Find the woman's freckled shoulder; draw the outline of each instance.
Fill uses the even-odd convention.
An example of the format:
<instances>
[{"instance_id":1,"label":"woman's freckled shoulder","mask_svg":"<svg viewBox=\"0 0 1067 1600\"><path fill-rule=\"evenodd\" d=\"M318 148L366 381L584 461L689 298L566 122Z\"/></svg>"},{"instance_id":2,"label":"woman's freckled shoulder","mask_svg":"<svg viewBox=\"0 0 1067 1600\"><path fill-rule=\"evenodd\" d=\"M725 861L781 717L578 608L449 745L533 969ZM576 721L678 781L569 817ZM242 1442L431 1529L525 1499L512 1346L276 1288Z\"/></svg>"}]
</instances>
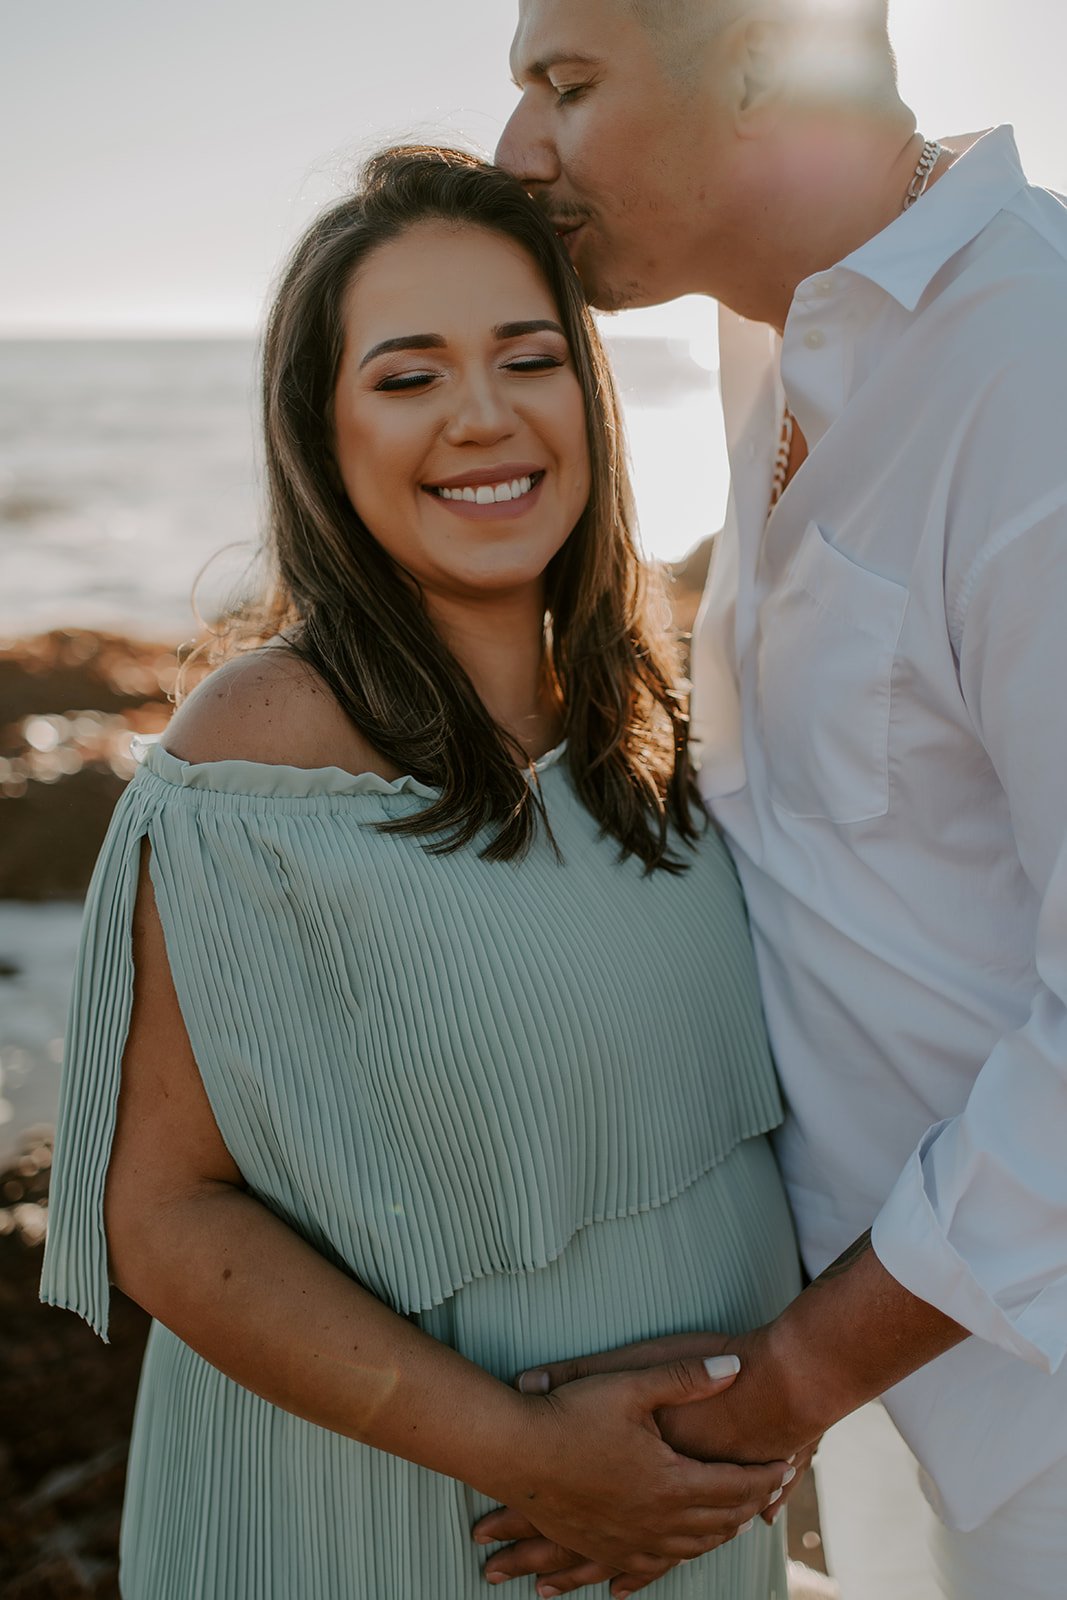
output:
<instances>
[{"instance_id":1,"label":"woman's freckled shoulder","mask_svg":"<svg viewBox=\"0 0 1067 1600\"><path fill-rule=\"evenodd\" d=\"M181 760L196 764L232 760L307 768L338 766L354 772L378 770L373 751L353 725L315 670L295 654L280 648L258 649L223 664L201 683L177 711L161 741L166 750Z\"/></svg>"}]
</instances>

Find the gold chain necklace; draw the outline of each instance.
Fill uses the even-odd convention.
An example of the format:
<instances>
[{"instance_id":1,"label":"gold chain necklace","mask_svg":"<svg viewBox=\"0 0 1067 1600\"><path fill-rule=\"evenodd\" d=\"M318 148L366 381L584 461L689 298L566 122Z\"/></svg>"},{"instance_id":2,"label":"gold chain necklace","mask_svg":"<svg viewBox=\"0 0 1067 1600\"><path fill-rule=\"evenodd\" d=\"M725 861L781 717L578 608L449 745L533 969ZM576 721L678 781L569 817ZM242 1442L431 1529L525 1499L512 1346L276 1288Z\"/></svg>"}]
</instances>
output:
<instances>
[{"instance_id":1,"label":"gold chain necklace","mask_svg":"<svg viewBox=\"0 0 1067 1600\"><path fill-rule=\"evenodd\" d=\"M787 485L792 448L796 424L788 405L786 405L773 468L768 516L775 509ZM905 195L902 210L907 211L925 192L935 167L944 151L944 147L936 141L924 141L920 158Z\"/></svg>"}]
</instances>

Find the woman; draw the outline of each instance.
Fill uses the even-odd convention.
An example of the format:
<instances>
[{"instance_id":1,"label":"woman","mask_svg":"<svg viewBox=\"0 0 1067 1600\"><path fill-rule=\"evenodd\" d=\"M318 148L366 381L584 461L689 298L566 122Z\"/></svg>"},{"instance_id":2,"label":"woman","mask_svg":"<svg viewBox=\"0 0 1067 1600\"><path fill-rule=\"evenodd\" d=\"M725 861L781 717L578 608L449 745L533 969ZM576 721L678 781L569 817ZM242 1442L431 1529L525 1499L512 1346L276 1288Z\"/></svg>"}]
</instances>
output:
<instances>
[{"instance_id":1,"label":"woman","mask_svg":"<svg viewBox=\"0 0 1067 1600\"><path fill-rule=\"evenodd\" d=\"M496 1501L519 1505L544 1533L618 1569L653 1572L730 1539L780 1488L786 1467L707 1466L673 1455L654 1428L655 1407L717 1390L700 1368L590 1380L550 1398L518 1395L508 1381L531 1361L684 1327L756 1325L797 1290L790 1222L764 1136L780 1117L738 889L723 846L693 820L682 714L665 645L650 626L628 525L617 416L608 372L577 285L546 222L511 180L454 151L392 151L371 163L361 192L321 217L296 250L272 312L265 349L265 402L275 593L261 620L271 647L240 654L205 680L144 759L117 812L92 884L68 1044L43 1295L106 1330L108 1276L154 1315L135 1422L121 1552L126 1598L461 1600L485 1591L470 1525ZM662 1594L763 1600L784 1590L779 1539L764 1523L665 1577Z\"/></svg>"}]
</instances>

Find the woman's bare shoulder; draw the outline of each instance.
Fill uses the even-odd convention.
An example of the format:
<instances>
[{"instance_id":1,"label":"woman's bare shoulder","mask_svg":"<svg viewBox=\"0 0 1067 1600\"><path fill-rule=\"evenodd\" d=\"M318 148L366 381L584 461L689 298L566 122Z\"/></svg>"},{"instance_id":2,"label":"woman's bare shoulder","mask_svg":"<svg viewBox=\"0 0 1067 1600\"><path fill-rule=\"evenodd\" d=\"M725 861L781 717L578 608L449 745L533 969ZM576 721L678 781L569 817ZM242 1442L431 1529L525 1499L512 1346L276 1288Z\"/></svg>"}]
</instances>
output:
<instances>
[{"instance_id":1,"label":"woman's bare shoulder","mask_svg":"<svg viewBox=\"0 0 1067 1600\"><path fill-rule=\"evenodd\" d=\"M312 666L281 644L248 652L223 664L208 676L180 706L161 741L165 749L181 760L196 764L235 759L264 764L316 768L335 765L355 773L381 771L383 776L392 776L338 704L330 690Z\"/></svg>"}]
</instances>

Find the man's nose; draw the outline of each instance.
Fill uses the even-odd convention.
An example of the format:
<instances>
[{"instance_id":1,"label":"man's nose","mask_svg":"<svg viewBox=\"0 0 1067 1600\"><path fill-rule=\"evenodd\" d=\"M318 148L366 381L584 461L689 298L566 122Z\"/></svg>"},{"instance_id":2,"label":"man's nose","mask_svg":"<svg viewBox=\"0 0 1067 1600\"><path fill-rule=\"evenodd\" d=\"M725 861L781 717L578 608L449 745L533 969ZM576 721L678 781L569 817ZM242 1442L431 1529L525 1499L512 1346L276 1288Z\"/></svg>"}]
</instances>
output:
<instances>
[{"instance_id":1,"label":"man's nose","mask_svg":"<svg viewBox=\"0 0 1067 1600\"><path fill-rule=\"evenodd\" d=\"M502 132L495 154L495 163L527 186L552 183L559 177L559 163L554 147L546 129L525 96L515 109Z\"/></svg>"}]
</instances>

